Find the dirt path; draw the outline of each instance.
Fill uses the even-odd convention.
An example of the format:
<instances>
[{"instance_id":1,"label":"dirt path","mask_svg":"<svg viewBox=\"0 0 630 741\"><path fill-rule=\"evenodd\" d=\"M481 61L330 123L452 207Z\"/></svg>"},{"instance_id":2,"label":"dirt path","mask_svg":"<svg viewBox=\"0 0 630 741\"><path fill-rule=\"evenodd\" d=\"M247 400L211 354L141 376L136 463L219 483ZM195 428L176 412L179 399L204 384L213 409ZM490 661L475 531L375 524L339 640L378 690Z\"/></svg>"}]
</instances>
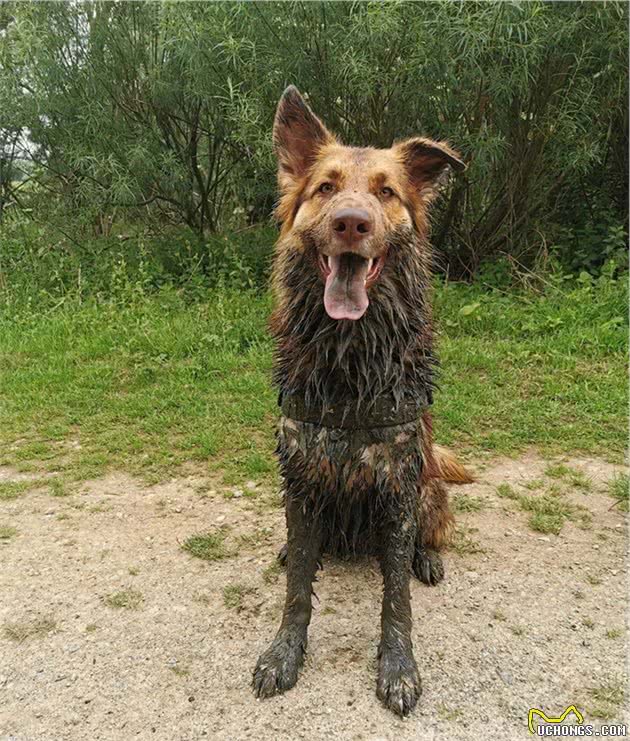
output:
<instances>
[{"instance_id":1,"label":"dirt path","mask_svg":"<svg viewBox=\"0 0 630 741\"><path fill-rule=\"evenodd\" d=\"M446 556L447 579L436 589L413 582L414 645L425 689L418 708L409 720L401 721L382 709L374 695L376 647L379 627L380 579L377 564L327 562L316 589L320 601L311 627L308 659L297 687L286 695L260 703L249 690L250 673L257 656L274 635L283 600L284 576L273 568L275 553L283 541L283 516L270 492L245 489L230 500L195 475L150 488L121 474L84 484L76 495L61 498L36 490L0 502L0 562L0 738L5 739L235 739L527 739L527 709L536 706L554 714L575 703L591 723L596 715L622 722L627 574L625 519L604 489L618 469L599 460L569 460L566 465L586 475L587 483L542 475L548 463L534 457L494 462L478 472L478 483L452 493L467 511L458 513L461 535ZM587 508L563 525L559 536L532 531L513 494L538 497L553 488L563 502ZM228 557L210 563L191 556L179 546L194 533L229 525L225 542ZM0 469L0 481L16 477L9 471Z\"/></svg>"}]
</instances>

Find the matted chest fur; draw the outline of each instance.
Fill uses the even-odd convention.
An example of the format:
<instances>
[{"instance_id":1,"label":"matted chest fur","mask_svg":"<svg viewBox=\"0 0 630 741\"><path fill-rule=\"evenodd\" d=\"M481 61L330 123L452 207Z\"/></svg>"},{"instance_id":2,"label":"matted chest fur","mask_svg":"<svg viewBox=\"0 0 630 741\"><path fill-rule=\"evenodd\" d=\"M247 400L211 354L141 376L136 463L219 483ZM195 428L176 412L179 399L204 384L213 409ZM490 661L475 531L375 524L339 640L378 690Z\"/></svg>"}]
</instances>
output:
<instances>
[{"instance_id":1,"label":"matted chest fur","mask_svg":"<svg viewBox=\"0 0 630 741\"><path fill-rule=\"evenodd\" d=\"M312 502L322 528L322 551L335 554L378 553L379 536L385 520L391 513L404 511L415 521L419 515L419 489L423 466L422 442L419 422L372 429L352 430L326 427L281 416L279 423L277 452L289 496L306 498Z\"/></svg>"}]
</instances>

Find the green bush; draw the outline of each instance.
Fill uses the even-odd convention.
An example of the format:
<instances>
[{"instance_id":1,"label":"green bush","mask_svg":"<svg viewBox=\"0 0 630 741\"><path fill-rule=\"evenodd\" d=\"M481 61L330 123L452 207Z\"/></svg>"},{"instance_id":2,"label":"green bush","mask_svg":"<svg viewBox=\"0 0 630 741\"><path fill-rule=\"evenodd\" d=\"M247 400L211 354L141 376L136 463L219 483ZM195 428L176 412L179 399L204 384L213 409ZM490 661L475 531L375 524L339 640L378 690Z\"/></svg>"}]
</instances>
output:
<instances>
[{"instance_id":1,"label":"green bush","mask_svg":"<svg viewBox=\"0 0 630 741\"><path fill-rule=\"evenodd\" d=\"M470 168L449 186L434 215L433 239L451 276L469 278L487 262L506 255L530 267L550 253L569 270L596 272L612 257L622 266L621 252L627 243L628 79L628 7L626 3L443 2L140 3L5 3L2 9L0 43L0 221L16 213L46 227L50 233L78 241L115 234L131 223L155 236L184 224L196 240L156 256L168 276L177 271L189 251L201 268L212 270L218 247L206 250L207 235L267 222L274 200L275 181L271 142L272 112L286 84L297 83L320 116L349 143L388 146L393 139L419 133L449 139L463 154ZM265 267L231 254L216 259L231 262L227 277L254 284ZM93 250L98 256L121 251L107 242ZM150 248L161 249L159 235Z\"/></svg>"}]
</instances>

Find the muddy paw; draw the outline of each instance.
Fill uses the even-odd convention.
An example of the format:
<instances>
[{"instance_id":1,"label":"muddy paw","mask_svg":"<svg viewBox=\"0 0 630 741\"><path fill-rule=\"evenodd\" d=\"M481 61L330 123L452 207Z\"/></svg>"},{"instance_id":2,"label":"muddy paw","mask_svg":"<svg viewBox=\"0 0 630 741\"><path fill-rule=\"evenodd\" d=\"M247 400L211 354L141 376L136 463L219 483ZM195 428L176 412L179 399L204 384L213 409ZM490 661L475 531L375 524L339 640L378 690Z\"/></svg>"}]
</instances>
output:
<instances>
[{"instance_id":1,"label":"muddy paw","mask_svg":"<svg viewBox=\"0 0 630 741\"><path fill-rule=\"evenodd\" d=\"M385 707L403 717L408 715L415 707L422 690L420 678L414 658L411 653L402 653L395 651L387 650L382 653L380 658L377 685L377 695Z\"/></svg>"},{"instance_id":2,"label":"muddy paw","mask_svg":"<svg viewBox=\"0 0 630 741\"><path fill-rule=\"evenodd\" d=\"M287 637L277 636L267 651L260 656L253 674L252 686L256 696L260 698L266 698L285 691L293 687L297 683L299 669L303 662L307 640L293 637Z\"/></svg>"},{"instance_id":3,"label":"muddy paw","mask_svg":"<svg viewBox=\"0 0 630 741\"><path fill-rule=\"evenodd\" d=\"M442 559L438 552L430 548L416 547L412 566L414 574L419 580L428 585L433 586L439 583L443 579L445 574Z\"/></svg>"},{"instance_id":4,"label":"muddy paw","mask_svg":"<svg viewBox=\"0 0 630 741\"><path fill-rule=\"evenodd\" d=\"M288 555L288 547L286 543L285 543L280 550L277 555L277 559L279 563L282 567L286 566L287 559Z\"/></svg>"}]
</instances>

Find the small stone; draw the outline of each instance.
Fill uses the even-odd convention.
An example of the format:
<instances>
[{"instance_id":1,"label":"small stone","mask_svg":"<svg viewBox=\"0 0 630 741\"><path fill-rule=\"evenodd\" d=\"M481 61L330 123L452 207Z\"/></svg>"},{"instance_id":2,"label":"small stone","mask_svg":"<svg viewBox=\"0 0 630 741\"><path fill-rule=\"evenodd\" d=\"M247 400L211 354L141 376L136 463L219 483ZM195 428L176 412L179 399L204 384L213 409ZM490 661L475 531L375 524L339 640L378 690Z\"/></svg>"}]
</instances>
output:
<instances>
[{"instance_id":1,"label":"small stone","mask_svg":"<svg viewBox=\"0 0 630 741\"><path fill-rule=\"evenodd\" d=\"M216 518L216 522L220 523L224 521L226 519L225 515L221 515Z\"/></svg>"},{"instance_id":2,"label":"small stone","mask_svg":"<svg viewBox=\"0 0 630 741\"><path fill-rule=\"evenodd\" d=\"M257 487L257 483L254 481L251 480L246 482L245 487L250 490L255 490Z\"/></svg>"},{"instance_id":3,"label":"small stone","mask_svg":"<svg viewBox=\"0 0 630 741\"><path fill-rule=\"evenodd\" d=\"M237 498L239 498L243 496L244 494L244 492L240 489L234 489L233 492L233 496Z\"/></svg>"}]
</instances>

